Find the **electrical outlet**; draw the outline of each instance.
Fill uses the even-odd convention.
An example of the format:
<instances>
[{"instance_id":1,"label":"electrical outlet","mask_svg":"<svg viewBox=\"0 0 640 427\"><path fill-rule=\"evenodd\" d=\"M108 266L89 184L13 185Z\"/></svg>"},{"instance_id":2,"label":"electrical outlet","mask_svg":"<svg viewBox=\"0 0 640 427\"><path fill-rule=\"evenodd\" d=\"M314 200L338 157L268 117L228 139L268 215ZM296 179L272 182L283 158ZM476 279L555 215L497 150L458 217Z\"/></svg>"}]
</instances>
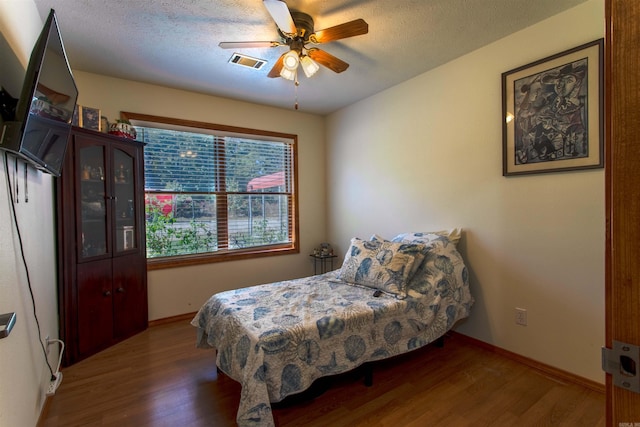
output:
<instances>
[{"instance_id":1,"label":"electrical outlet","mask_svg":"<svg viewBox=\"0 0 640 427\"><path fill-rule=\"evenodd\" d=\"M515 324L523 326L527 326L527 310L522 308L517 308L516 306L515 311Z\"/></svg>"}]
</instances>

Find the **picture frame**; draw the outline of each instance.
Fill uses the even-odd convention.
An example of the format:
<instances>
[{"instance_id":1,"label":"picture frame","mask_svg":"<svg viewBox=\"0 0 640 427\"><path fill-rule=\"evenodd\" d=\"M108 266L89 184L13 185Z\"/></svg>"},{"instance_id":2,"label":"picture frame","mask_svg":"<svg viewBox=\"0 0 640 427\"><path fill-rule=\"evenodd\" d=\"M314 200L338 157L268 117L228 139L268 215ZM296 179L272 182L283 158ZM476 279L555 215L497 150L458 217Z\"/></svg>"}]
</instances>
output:
<instances>
[{"instance_id":1,"label":"picture frame","mask_svg":"<svg viewBox=\"0 0 640 427\"><path fill-rule=\"evenodd\" d=\"M604 168L604 122L603 39L599 39L502 73L503 172L503 176L520 175Z\"/></svg>"},{"instance_id":2,"label":"picture frame","mask_svg":"<svg viewBox=\"0 0 640 427\"><path fill-rule=\"evenodd\" d=\"M97 131L101 131L101 113L100 109L93 108L84 106L78 106L79 112L79 124L82 128L89 129Z\"/></svg>"}]
</instances>

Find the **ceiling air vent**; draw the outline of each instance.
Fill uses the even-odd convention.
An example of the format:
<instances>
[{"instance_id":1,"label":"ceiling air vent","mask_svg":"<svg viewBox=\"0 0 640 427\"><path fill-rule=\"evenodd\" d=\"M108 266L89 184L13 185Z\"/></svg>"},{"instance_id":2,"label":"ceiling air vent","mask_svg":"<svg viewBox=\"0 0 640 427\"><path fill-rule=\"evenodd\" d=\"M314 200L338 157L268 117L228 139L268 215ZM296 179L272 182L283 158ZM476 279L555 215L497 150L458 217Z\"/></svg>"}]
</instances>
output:
<instances>
[{"instance_id":1,"label":"ceiling air vent","mask_svg":"<svg viewBox=\"0 0 640 427\"><path fill-rule=\"evenodd\" d=\"M257 70L262 68L262 66L268 61L261 59L254 58L238 53L234 53L228 62L235 64L255 69Z\"/></svg>"}]
</instances>

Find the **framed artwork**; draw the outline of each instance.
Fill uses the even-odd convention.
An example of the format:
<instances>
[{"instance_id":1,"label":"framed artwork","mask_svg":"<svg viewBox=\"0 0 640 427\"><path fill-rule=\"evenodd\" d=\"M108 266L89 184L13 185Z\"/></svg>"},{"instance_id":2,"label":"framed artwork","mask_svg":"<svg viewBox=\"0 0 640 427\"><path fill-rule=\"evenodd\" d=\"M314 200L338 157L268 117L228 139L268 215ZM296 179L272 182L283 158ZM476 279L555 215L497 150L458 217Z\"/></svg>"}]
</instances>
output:
<instances>
[{"instance_id":1,"label":"framed artwork","mask_svg":"<svg viewBox=\"0 0 640 427\"><path fill-rule=\"evenodd\" d=\"M503 128L503 176L600 168L604 167L603 46L603 39L594 41L506 72L502 74Z\"/></svg>"},{"instance_id":2,"label":"framed artwork","mask_svg":"<svg viewBox=\"0 0 640 427\"><path fill-rule=\"evenodd\" d=\"M83 106L79 106L79 123L81 127L97 131L101 131L101 117L100 110L98 109Z\"/></svg>"}]
</instances>

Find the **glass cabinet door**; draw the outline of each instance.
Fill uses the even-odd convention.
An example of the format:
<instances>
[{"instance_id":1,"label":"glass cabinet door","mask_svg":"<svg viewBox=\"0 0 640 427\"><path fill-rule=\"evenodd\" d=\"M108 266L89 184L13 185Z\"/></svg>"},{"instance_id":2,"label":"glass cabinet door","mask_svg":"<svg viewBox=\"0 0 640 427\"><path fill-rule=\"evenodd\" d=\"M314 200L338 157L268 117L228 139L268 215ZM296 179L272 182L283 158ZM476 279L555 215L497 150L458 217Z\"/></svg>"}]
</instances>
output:
<instances>
[{"instance_id":1,"label":"glass cabinet door","mask_svg":"<svg viewBox=\"0 0 640 427\"><path fill-rule=\"evenodd\" d=\"M134 163L134 159L132 155L120 149L114 149L113 154L113 186L115 205L115 228L116 236L115 240L116 244L115 248L116 252L132 250L138 248L136 224L135 184Z\"/></svg>"},{"instance_id":2,"label":"glass cabinet door","mask_svg":"<svg viewBox=\"0 0 640 427\"><path fill-rule=\"evenodd\" d=\"M80 188L80 208L79 236L80 240L78 257L82 259L106 254L108 250L107 237L107 223L106 190L105 172L106 168L105 161L105 147L100 145L81 147L78 168Z\"/></svg>"}]
</instances>

